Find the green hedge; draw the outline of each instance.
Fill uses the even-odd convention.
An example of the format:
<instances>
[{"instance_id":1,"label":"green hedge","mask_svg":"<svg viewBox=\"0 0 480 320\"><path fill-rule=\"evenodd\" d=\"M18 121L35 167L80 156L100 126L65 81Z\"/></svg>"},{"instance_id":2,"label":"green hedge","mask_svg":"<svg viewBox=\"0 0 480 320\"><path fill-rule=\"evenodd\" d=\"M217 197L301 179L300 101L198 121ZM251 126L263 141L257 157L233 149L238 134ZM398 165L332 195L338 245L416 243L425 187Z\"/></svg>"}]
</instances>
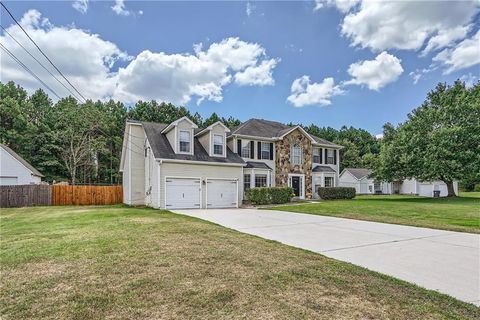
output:
<instances>
[{"instance_id":1,"label":"green hedge","mask_svg":"<svg viewBox=\"0 0 480 320\"><path fill-rule=\"evenodd\" d=\"M275 204L280 204L289 202L293 196L294 192L292 188L288 187L265 187L261 188L251 188L246 191L246 199L250 201L251 203L256 205Z\"/></svg>"},{"instance_id":2,"label":"green hedge","mask_svg":"<svg viewBox=\"0 0 480 320\"><path fill-rule=\"evenodd\" d=\"M352 199L356 196L356 192L355 188L347 187L330 187L332 188L319 187L317 190L318 194L320 198L325 200L338 199Z\"/></svg>"}]
</instances>

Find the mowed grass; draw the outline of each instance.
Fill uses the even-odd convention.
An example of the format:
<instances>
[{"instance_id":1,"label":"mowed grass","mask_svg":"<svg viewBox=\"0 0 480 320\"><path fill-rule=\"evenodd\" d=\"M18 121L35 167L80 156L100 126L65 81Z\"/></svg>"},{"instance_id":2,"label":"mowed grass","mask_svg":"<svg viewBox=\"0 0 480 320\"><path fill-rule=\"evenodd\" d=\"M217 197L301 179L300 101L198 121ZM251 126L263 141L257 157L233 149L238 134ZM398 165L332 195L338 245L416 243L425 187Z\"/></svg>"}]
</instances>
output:
<instances>
[{"instance_id":1,"label":"mowed grass","mask_svg":"<svg viewBox=\"0 0 480 320\"><path fill-rule=\"evenodd\" d=\"M474 233L480 233L480 192L472 192L468 193L462 193L456 198L428 198L415 196L397 195L384 196L380 195L358 196L352 200L340 200L320 201L316 203L308 203L296 205L280 206L270 209L312 214L356 219L380 222L440 229Z\"/></svg>"},{"instance_id":2,"label":"mowed grass","mask_svg":"<svg viewBox=\"0 0 480 320\"><path fill-rule=\"evenodd\" d=\"M353 265L341 262L313 253L241 233L195 219L159 210L118 206L102 207L44 207L1 210L1 278L0 303L2 319L267 319L360 319L479 319L480 308Z\"/></svg>"}]
</instances>

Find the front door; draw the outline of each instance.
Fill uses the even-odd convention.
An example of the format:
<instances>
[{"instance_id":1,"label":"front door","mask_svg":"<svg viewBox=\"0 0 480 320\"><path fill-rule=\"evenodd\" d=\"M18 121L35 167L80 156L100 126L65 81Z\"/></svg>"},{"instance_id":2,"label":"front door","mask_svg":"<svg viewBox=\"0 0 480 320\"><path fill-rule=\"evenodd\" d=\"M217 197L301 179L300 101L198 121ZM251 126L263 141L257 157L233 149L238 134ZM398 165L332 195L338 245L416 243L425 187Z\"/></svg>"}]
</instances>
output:
<instances>
[{"instance_id":1,"label":"front door","mask_svg":"<svg viewBox=\"0 0 480 320\"><path fill-rule=\"evenodd\" d=\"M300 177L298 176L294 176L292 177L291 178L291 185L294 191L295 196L298 197L300 196Z\"/></svg>"}]
</instances>

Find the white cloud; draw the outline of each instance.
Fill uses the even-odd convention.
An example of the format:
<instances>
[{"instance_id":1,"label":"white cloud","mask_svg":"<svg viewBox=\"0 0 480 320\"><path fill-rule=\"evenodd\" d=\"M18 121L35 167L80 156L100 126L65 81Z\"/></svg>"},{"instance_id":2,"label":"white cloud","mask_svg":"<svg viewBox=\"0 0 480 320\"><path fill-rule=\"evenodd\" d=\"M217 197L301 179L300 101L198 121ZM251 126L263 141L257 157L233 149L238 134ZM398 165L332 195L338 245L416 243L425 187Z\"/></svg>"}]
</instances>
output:
<instances>
[{"instance_id":1,"label":"white cloud","mask_svg":"<svg viewBox=\"0 0 480 320\"><path fill-rule=\"evenodd\" d=\"M380 139L379 140L384 138L384 134L382 133L378 134L376 134L375 137L376 139Z\"/></svg>"},{"instance_id":2,"label":"white cloud","mask_svg":"<svg viewBox=\"0 0 480 320\"><path fill-rule=\"evenodd\" d=\"M73 27L59 27L53 25L36 10L26 12L20 22L32 37L66 76L86 98L97 99L105 99L113 97L124 102L135 102L140 99L145 100L153 99L181 104L186 103L194 97L198 98L198 103L204 100L221 101L223 87L235 80L238 85L274 85L272 72L279 60L268 58L264 49L260 44L244 42L237 38L228 38L212 44L204 51L201 44L194 46L195 54L170 54L153 52L145 50L135 57L130 57L113 43L102 39L98 35ZM24 62L43 80L61 96L66 96L70 93L57 82L40 66L6 35L1 35L0 42ZM0 64L0 78L4 81L13 80L31 92L42 86L26 73L12 60L2 53ZM18 39L23 39L24 35L18 26L14 25L7 28L8 32ZM113 67L118 60L129 63L125 66L113 72ZM28 42L23 43L31 53L37 50Z\"/></svg>"},{"instance_id":3,"label":"white cloud","mask_svg":"<svg viewBox=\"0 0 480 320\"><path fill-rule=\"evenodd\" d=\"M120 69L117 89L114 96L122 101L133 102L140 99L146 100L155 99L163 101L170 101L177 104L184 104L188 102L194 97L198 98L197 103L201 103L205 99L218 102L222 100L222 88L233 80L240 85L273 85L272 70L279 60L273 59L265 59L265 49L258 44L244 42L236 38L228 38L218 43L214 43L205 51L200 43L194 46L195 54L175 54L155 53L148 51L143 51L125 68Z\"/></svg>"},{"instance_id":4,"label":"white cloud","mask_svg":"<svg viewBox=\"0 0 480 320\"><path fill-rule=\"evenodd\" d=\"M475 35L468 39L466 39L459 43L454 47L445 49L436 55L433 59L433 61L440 63L446 67L445 73L447 74L476 65L476 64L480 64L480 29Z\"/></svg>"},{"instance_id":5,"label":"white cloud","mask_svg":"<svg viewBox=\"0 0 480 320\"><path fill-rule=\"evenodd\" d=\"M465 82L465 84L467 87L471 87L477 83L480 79L478 75L475 75L471 73L468 73L468 74L461 76L459 80L463 82Z\"/></svg>"},{"instance_id":6,"label":"white cloud","mask_svg":"<svg viewBox=\"0 0 480 320\"><path fill-rule=\"evenodd\" d=\"M21 24L42 49L86 98L101 99L112 95L115 88L116 76L110 70L117 60L128 60L128 55L117 47L114 43L101 39L99 35L91 34L84 30L68 27L58 27L53 25L36 10L28 10L20 20ZM55 80L7 35L3 34L0 38L0 42L6 47L61 96L66 96L70 93ZM31 92L42 86L11 59L2 53L2 58L0 62L0 78L4 81L13 80ZM18 26L12 25L6 29L15 39L25 39L25 36ZM30 41L21 41L24 46L38 57L41 55ZM50 67L52 73L56 74L58 79L62 78ZM45 60L44 65L51 67Z\"/></svg>"},{"instance_id":7,"label":"white cloud","mask_svg":"<svg viewBox=\"0 0 480 320\"><path fill-rule=\"evenodd\" d=\"M128 16L132 13L131 12L125 9L125 7L124 0L115 0L115 5L111 7L111 8L117 15Z\"/></svg>"},{"instance_id":8,"label":"white cloud","mask_svg":"<svg viewBox=\"0 0 480 320\"><path fill-rule=\"evenodd\" d=\"M349 11L358 4L361 0L315 0L315 4L314 11L320 10L321 9L325 7L335 7L340 11L343 13L347 13Z\"/></svg>"},{"instance_id":9,"label":"white cloud","mask_svg":"<svg viewBox=\"0 0 480 320\"><path fill-rule=\"evenodd\" d=\"M88 8L88 0L76 0L72 3L72 7L81 13L84 14L87 12Z\"/></svg>"},{"instance_id":10,"label":"white cloud","mask_svg":"<svg viewBox=\"0 0 480 320\"><path fill-rule=\"evenodd\" d=\"M435 36L431 37L421 55L424 56L432 51L441 49L447 47L451 46L453 44L457 41L465 38L468 32L472 28L471 24L466 26L459 26L451 29L447 29L441 30Z\"/></svg>"},{"instance_id":11,"label":"white cloud","mask_svg":"<svg viewBox=\"0 0 480 320\"><path fill-rule=\"evenodd\" d=\"M246 4L246 12L247 16L250 16L253 12L255 10L256 6L251 4L252 3L248 2Z\"/></svg>"},{"instance_id":12,"label":"white cloud","mask_svg":"<svg viewBox=\"0 0 480 320\"><path fill-rule=\"evenodd\" d=\"M349 66L348 72L352 77L352 79L344 83L349 84L365 85L372 90L378 90L388 84L398 79L398 78L404 71L401 65L401 60L394 56L384 51L377 56L374 60L367 60L354 63Z\"/></svg>"},{"instance_id":13,"label":"white cloud","mask_svg":"<svg viewBox=\"0 0 480 320\"><path fill-rule=\"evenodd\" d=\"M343 90L337 85L335 85L333 78L325 78L321 83L311 83L310 78L305 75L293 81L291 88L291 95L286 99L296 107L302 107L308 105L319 105L323 106L331 104L331 97L342 94Z\"/></svg>"},{"instance_id":14,"label":"white cloud","mask_svg":"<svg viewBox=\"0 0 480 320\"><path fill-rule=\"evenodd\" d=\"M252 85L261 86L270 85L274 85L274 81L272 73L276 65L280 60L278 59L271 59L269 60L264 60L260 65L256 65L247 67L244 71L236 73L234 78L236 83L240 85L247 85L254 86Z\"/></svg>"},{"instance_id":15,"label":"white cloud","mask_svg":"<svg viewBox=\"0 0 480 320\"><path fill-rule=\"evenodd\" d=\"M414 71L410 72L409 75L413 80L413 84L417 84L422 77L423 79L425 75L434 71L438 69L438 66L432 65L427 68L418 69L418 68Z\"/></svg>"},{"instance_id":16,"label":"white cloud","mask_svg":"<svg viewBox=\"0 0 480 320\"><path fill-rule=\"evenodd\" d=\"M479 4L478 0L460 1L396 1L342 0L316 0L316 10L329 6L334 6L345 15L341 25L341 33L350 39L352 46L360 46L377 52L389 49L420 50L428 39L433 40L428 45L428 50L438 49L450 44L461 36L463 29L467 27L479 11Z\"/></svg>"}]
</instances>

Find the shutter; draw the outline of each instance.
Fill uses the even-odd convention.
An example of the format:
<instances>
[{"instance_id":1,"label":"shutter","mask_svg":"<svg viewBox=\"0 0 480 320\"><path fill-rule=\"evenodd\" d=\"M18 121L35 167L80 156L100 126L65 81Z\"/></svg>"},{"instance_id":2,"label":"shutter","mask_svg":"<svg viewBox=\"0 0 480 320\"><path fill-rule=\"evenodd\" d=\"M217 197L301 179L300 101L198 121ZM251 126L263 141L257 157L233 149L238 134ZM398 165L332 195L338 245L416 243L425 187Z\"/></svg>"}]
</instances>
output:
<instances>
[{"instance_id":1,"label":"shutter","mask_svg":"<svg viewBox=\"0 0 480 320\"><path fill-rule=\"evenodd\" d=\"M261 159L261 143L260 140L257 144L258 149L257 152L257 157L258 155L257 159Z\"/></svg>"},{"instance_id":2,"label":"shutter","mask_svg":"<svg viewBox=\"0 0 480 320\"><path fill-rule=\"evenodd\" d=\"M250 158L252 159L256 158L254 156L254 141L250 141Z\"/></svg>"},{"instance_id":3,"label":"shutter","mask_svg":"<svg viewBox=\"0 0 480 320\"><path fill-rule=\"evenodd\" d=\"M337 162L337 154L338 150L334 150L334 163L336 166Z\"/></svg>"},{"instance_id":4,"label":"shutter","mask_svg":"<svg viewBox=\"0 0 480 320\"><path fill-rule=\"evenodd\" d=\"M270 143L270 160L273 160L273 143Z\"/></svg>"},{"instance_id":5,"label":"shutter","mask_svg":"<svg viewBox=\"0 0 480 320\"><path fill-rule=\"evenodd\" d=\"M320 155L320 161L319 159L320 164L324 162L322 160L323 156L323 148L320 148L319 157Z\"/></svg>"},{"instance_id":6,"label":"shutter","mask_svg":"<svg viewBox=\"0 0 480 320\"><path fill-rule=\"evenodd\" d=\"M241 157L242 153L242 141L243 140L239 139L237 141L237 151L238 155L240 155Z\"/></svg>"},{"instance_id":7,"label":"shutter","mask_svg":"<svg viewBox=\"0 0 480 320\"><path fill-rule=\"evenodd\" d=\"M325 148L324 151L324 157L325 155L324 163L327 164L328 162L328 149Z\"/></svg>"}]
</instances>

